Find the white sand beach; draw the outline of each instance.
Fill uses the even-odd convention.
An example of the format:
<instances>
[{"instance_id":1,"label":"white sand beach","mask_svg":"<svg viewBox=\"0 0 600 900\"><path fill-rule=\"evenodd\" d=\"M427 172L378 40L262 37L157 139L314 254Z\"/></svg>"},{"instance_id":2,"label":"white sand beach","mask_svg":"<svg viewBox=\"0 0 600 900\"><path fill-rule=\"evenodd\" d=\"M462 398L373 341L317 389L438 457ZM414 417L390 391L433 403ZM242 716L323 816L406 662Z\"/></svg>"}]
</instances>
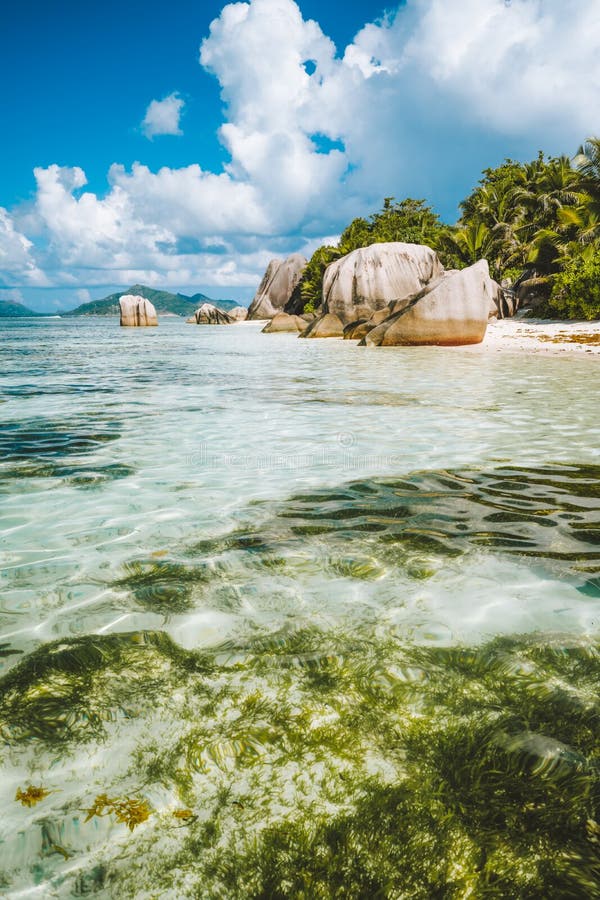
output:
<instances>
[{"instance_id":1,"label":"white sand beach","mask_svg":"<svg viewBox=\"0 0 600 900\"><path fill-rule=\"evenodd\" d=\"M600 321L564 321L523 318L517 316L516 318L497 320L489 323L483 343L477 346L495 351L526 351L536 353L570 353L600 355Z\"/></svg>"}]
</instances>

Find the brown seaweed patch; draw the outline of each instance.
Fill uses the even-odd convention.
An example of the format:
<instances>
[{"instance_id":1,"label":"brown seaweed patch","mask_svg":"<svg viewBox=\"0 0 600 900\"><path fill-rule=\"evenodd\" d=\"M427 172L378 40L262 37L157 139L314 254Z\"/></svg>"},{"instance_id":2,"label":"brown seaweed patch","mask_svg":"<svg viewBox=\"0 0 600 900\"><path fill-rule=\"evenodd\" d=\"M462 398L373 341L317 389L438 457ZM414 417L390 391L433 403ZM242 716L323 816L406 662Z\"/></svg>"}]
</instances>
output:
<instances>
[{"instance_id":1,"label":"brown seaweed patch","mask_svg":"<svg viewBox=\"0 0 600 900\"><path fill-rule=\"evenodd\" d=\"M590 333L584 332L580 333L564 332L559 332L554 335L541 334L537 335L538 340L543 342L562 343L572 343L596 346L600 346L600 333Z\"/></svg>"},{"instance_id":2,"label":"brown seaweed patch","mask_svg":"<svg viewBox=\"0 0 600 900\"><path fill-rule=\"evenodd\" d=\"M41 786L34 786L30 784L24 791L20 788L18 788L14 799L19 802L24 806L31 808L51 794L52 792L45 789Z\"/></svg>"},{"instance_id":3,"label":"brown seaweed patch","mask_svg":"<svg viewBox=\"0 0 600 900\"><path fill-rule=\"evenodd\" d=\"M131 832L140 824L148 820L152 811L146 800L134 797L110 798L104 793L96 796L93 806L84 810L87 814L85 823L94 817L114 815L117 822L126 824Z\"/></svg>"}]
</instances>

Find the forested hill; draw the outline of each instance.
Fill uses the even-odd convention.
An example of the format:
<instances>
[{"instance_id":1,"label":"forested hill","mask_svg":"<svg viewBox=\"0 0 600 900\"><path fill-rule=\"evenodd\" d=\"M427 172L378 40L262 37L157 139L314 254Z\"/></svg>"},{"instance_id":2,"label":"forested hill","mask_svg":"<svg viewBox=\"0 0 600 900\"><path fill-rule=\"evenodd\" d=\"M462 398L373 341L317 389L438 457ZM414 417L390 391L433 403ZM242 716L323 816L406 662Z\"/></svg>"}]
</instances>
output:
<instances>
[{"instance_id":1,"label":"forested hill","mask_svg":"<svg viewBox=\"0 0 600 900\"><path fill-rule=\"evenodd\" d=\"M29 309L20 303L12 301L0 300L0 318L36 317L42 315Z\"/></svg>"},{"instance_id":2,"label":"forested hill","mask_svg":"<svg viewBox=\"0 0 600 900\"><path fill-rule=\"evenodd\" d=\"M211 303L226 311L240 304L230 300L214 300L200 293L195 294L191 297L179 293L175 294L165 291L158 290L137 284L101 299L85 303L70 311L61 313L61 316L111 316L120 314L119 299L126 294L130 294L142 296L149 300L155 307L158 313L169 313L187 317L191 315L197 307L206 302Z\"/></svg>"}]
</instances>

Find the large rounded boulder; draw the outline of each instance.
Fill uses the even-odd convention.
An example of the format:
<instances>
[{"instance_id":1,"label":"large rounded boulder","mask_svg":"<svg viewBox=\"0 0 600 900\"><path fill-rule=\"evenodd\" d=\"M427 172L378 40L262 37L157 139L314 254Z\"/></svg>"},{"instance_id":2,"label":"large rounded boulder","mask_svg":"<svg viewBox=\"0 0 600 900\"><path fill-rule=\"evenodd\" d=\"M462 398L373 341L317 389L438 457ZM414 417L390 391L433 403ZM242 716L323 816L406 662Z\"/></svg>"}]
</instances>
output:
<instances>
[{"instance_id":1,"label":"large rounded boulder","mask_svg":"<svg viewBox=\"0 0 600 900\"><path fill-rule=\"evenodd\" d=\"M307 264L306 258L300 254L293 254L285 260L272 260L269 264L255 296L252 301L248 310L248 319L270 319L284 308L289 302Z\"/></svg>"},{"instance_id":2,"label":"large rounded boulder","mask_svg":"<svg viewBox=\"0 0 600 900\"><path fill-rule=\"evenodd\" d=\"M361 343L368 346L425 345L455 346L480 343L484 337L488 321L490 306L494 299L495 284L490 278L487 260L481 260L466 269L445 273L415 295L393 305L391 314L365 336Z\"/></svg>"},{"instance_id":3,"label":"large rounded boulder","mask_svg":"<svg viewBox=\"0 0 600 900\"><path fill-rule=\"evenodd\" d=\"M354 251L330 264L325 271L323 285L324 311L337 315L345 325L361 319L369 319L374 312L420 291L433 280L441 276L445 272L436 252L424 245L396 242L374 244Z\"/></svg>"},{"instance_id":4,"label":"large rounded boulder","mask_svg":"<svg viewBox=\"0 0 600 900\"><path fill-rule=\"evenodd\" d=\"M236 320L227 313L221 310L214 305L209 303L204 303L195 311L194 315L186 320L189 324L208 325L224 325L231 324Z\"/></svg>"},{"instance_id":5,"label":"large rounded boulder","mask_svg":"<svg viewBox=\"0 0 600 900\"><path fill-rule=\"evenodd\" d=\"M137 327L158 326L158 320L156 309L150 301L139 295L126 295L121 296L119 301L120 307L120 325L126 327Z\"/></svg>"}]
</instances>

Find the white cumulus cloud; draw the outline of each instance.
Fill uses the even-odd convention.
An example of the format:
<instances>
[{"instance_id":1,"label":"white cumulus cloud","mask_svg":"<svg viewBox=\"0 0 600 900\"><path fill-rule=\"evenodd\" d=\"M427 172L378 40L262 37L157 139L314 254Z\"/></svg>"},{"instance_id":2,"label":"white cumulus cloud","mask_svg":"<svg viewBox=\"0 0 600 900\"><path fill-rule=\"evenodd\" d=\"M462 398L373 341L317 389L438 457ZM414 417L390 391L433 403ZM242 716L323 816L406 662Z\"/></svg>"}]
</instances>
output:
<instances>
[{"instance_id":1,"label":"white cumulus cloud","mask_svg":"<svg viewBox=\"0 0 600 900\"><path fill-rule=\"evenodd\" d=\"M412 0L419 15L413 33L406 45L405 58L418 72L427 72L434 85L447 96L462 101L471 115L505 133L530 134L536 127L546 135L560 135L569 140L583 139L591 129L600 129L600 1L596 0L463 0L455 4L444 0ZM398 16L395 28L402 22Z\"/></svg>"},{"instance_id":2,"label":"white cumulus cloud","mask_svg":"<svg viewBox=\"0 0 600 900\"><path fill-rule=\"evenodd\" d=\"M180 127L180 119L186 102L175 92L160 100L152 100L147 109L142 124L143 133L150 139L158 135L179 135L183 133Z\"/></svg>"},{"instance_id":3,"label":"white cumulus cloud","mask_svg":"<svg viewBox=\"0 0 600 900\"><path fill-rule=\"evenodd\" d=\"M74 193L85 186L87 179L82 169L78 167L71 168L52 165L47 168L36 168L34 172L37 184L35 212L43 225L48 239L46 254L48 262L59 268L96 268L118 270L153 258L158 242L168 242L173 240L172 232L151 218L143 219L136 214L135 206L129 194L118 185L114 186L105 198L101 199L93 192Z\"/></svg>"},{"instance_id":4,"label":"white cumulus cloud","mask_svg":"<svg viewBox=\"0 0 600 900\"><path fill-rule=\"evenodd\" d=\"M207 171L200 163L180 168L112 165L104 196L87 190L84 170L53 165L36 169L37 191L32 210L0 216L0 263L14 282L31 283L44 275L53 283L80 285L140 281L160 285L255 285L270 255L311 250L324 235L331 236L353 217L376 209L384 196L421 196L450 207L475 183L482 167L499 162L505 155L534 154L540 147L554 153L571 152L590 134L600 134L600 0L410 0L378 21L366 23L348 47L338 49L315 21L306 20L294 0L253 0L228 4L211 24L200 48L200 63L218 82L225 111L218 134L229 155L222 171ZM147 135L178 134L184 102L176 93L149 105L143 125Z\"/></svg>"},{"instance_id":5,"label":"white cumulus cloud","mask_svg":"<svg viewBox=\"0 0 600 900\"><path fill-rule=\"evenodd\" d=\"M319 153L310 137L316 132L334 139L339 136L336 126L332 127L331 110L327 95L330 80L342 63L335 59L336 48L314 21L304 21L298 6L290 0L254 0L250 4L239 3L228 5L210 27L210 34L202 43L200 57L201 64L218 79L227 109L227 120L220 129L220 135L232 158L227 170L234 178L254 185L274 227L280 231L309 217L319 197L330 194L332 185L337 185L347 169L348 161L343 150ZM310 76L304 64L310 61L313 70Z\"/></svg>"},{"instance_id":6,"label":"white cumulus cloud","mask_svg":"<svg viewBox=\"0 0 600 900\"><path fill-rule=\"evenodd\" d=\"M0 207L0 287L9 285L13 282L30 286L44 286L47 282L46 277L36 264L32 253L33 243L26 236L16 229L13 219L6 209Z\"/></svg>"}]
</instances>

